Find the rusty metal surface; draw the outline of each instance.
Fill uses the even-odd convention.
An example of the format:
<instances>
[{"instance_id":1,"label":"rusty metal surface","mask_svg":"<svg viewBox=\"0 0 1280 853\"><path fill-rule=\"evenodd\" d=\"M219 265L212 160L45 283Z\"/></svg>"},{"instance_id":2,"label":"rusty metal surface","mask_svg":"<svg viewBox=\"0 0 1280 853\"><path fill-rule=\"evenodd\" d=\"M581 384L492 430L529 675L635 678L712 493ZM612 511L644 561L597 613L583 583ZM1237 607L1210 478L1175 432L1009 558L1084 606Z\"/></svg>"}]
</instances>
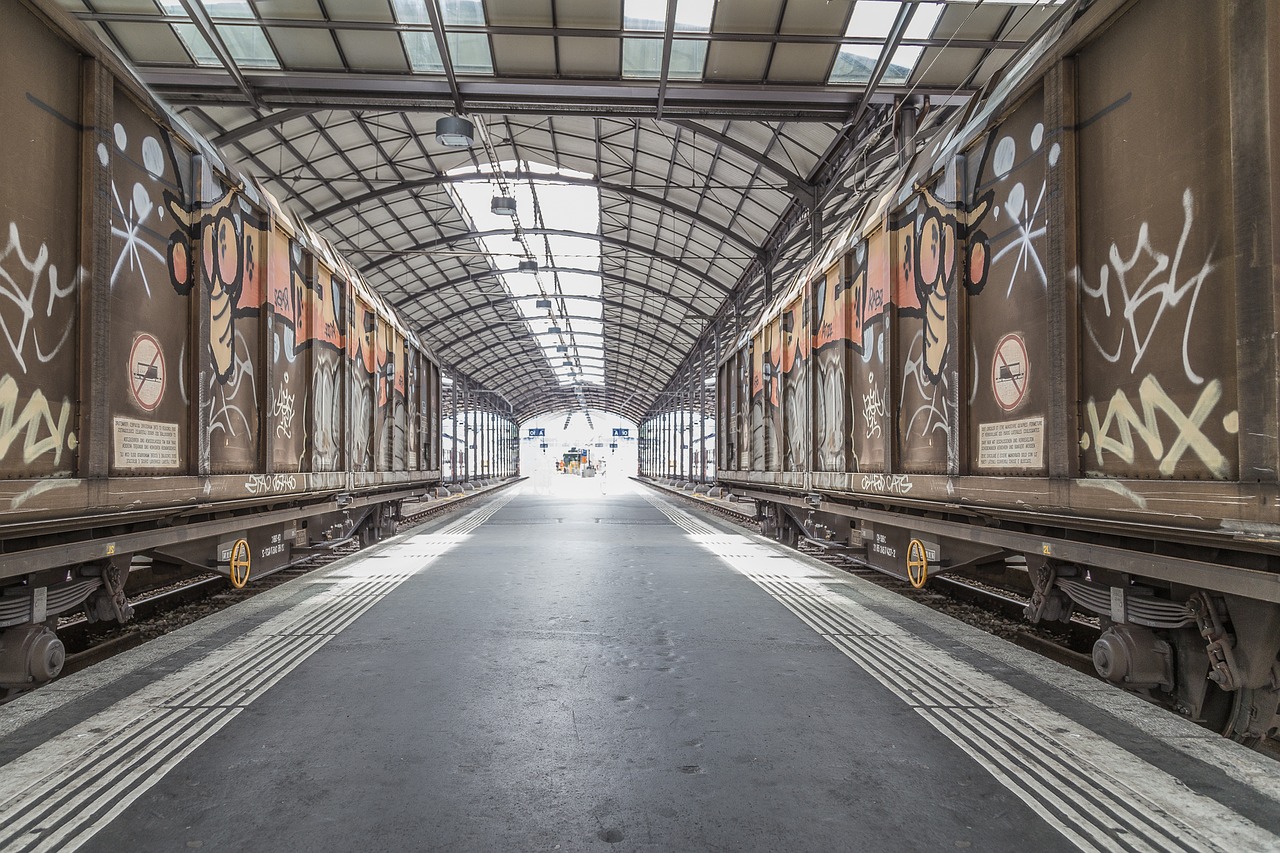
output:
<instances>
[{"instance_id":1,"label":"rusty metal surface","mask_svg":"<svg viewBox=\"0 0 1280 853\"><path fill-rule=\"evenodd\" d=\"M5 4L0 7L0 107L8 132L0 159L0 329L0 479L73 476L77 463L75 402L78 398L76 357L78 294L81 281L78 224L81 92L78 57L17 4Z\"/></svg>"},{"instance_id":2,"label":"rusty metal surface","mask_svg":"<svg viewBox=\"0 0 1280 853\"><path fill-rule=\"evenodd\" d=\"M941 503L996 517L1042 512L1072 527L1131 531L1204 542L1207 536L1238 552L1280 553L1280 511L1274 478L1240 475L1245 412L1257 412L1252 454L1262 462L1274 455L1273 413L1240 397L1274 398L1274 370L1257 390L1244 389L1236 371L1249 355L1236 352L1238 319L1276 313L1272 288L1252 286L1252 306L1236 285L1241 259L1275 270L1275 258L1255 258L1235 243L1244 194L1256 204L1257 188L1232 185L1251 169L1236 156L1274 157L1274 140L1255 130L1247 141L1233 136L1227 37L1229 7L1182 1L1134 3L1118 19L1086 15L1094 34L1068 33L1080 55L1049 66L1049 83L1029 78L994 108L974 107L979 121L893 175L849 253L850 287L838 296L821 284L813 288L817 413L813 423L814 489L853 500L866 497L919 510ZM722 470L721 480L788 488L796 481L770 463L767 442L769 387L756 378L773 353L768 338L757 335L751 388L758 452L742 470ZM756 328L766 332L790 313L793 289L783 288ZM1253 333L1246 341L1273 360L1275 341ZM833 343L843 337L853 352L842 375ZM1079 224L1053 221L1054 211L1078 214ZM845 384L842 400L829 392L839 376Z\"/></svg>"},{"instance_id":3,"label":"rusty metal surface","mask_svg":"<svg viewBox=\"0 0 1280 853\"><path fill-rule=\"evenodd\" d=\"M1029 475L1046 475L1045 425L1051 386L1065 378L1049 359L1046 164L1051 158L1058 163L1058 134L1045 128L1043 95L1036 92L964 151L966 201L959 211L957 259L968 303L969 380L967 386L969 429L968 458L972 472Z\"/></svg>"},{"instance_id":4,"label":"rusty metal surface","mask_svg":"<svg viewBox=\"0 0 1280 853\"><path fill-rule=\"evenodd\" d=\"M1238 477L1234 259L1229 152L1230 117L1225 21L1228 5L1175 0L1140 4L1083 50L1079 62L1079 151L1081 242L1076 282L1080 293L1082 404L1081 442L1084 470L1093 476L1231 480Z\"/></svg>"}]
</instances>

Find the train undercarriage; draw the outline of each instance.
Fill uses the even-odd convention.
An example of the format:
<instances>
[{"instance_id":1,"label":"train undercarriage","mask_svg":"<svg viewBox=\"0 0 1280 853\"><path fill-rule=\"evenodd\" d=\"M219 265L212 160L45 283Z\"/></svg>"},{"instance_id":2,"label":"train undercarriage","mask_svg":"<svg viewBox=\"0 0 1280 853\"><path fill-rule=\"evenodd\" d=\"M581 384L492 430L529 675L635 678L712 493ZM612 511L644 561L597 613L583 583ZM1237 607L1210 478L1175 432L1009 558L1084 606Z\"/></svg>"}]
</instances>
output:
<instances>
[{"instance_id":1,"label":"train undercarriage","mask_svg":"<svg viewBox=\"0 0 1280 853\"><path fill-rule=\"evenodd\" d=\"M1036 524L970 512L952 514L904 506L843 503L815 493L802 497L734 486L733 493L754 500L762 532L790 546L806 539L922 588L932 576L950 572L1015 586L1029 600L1023 615L1032 623L1070 622L1075 616L1096 622L1100 633L1092 649L1093 668L1102 679L1167 707L1230 738L1252 746L1280 731L1280 604L1267 553L1219 549L1205 543L1137 538L1132 532L1085 525L1075 519L1038 517Z\"/></svg>"}]
</instances>

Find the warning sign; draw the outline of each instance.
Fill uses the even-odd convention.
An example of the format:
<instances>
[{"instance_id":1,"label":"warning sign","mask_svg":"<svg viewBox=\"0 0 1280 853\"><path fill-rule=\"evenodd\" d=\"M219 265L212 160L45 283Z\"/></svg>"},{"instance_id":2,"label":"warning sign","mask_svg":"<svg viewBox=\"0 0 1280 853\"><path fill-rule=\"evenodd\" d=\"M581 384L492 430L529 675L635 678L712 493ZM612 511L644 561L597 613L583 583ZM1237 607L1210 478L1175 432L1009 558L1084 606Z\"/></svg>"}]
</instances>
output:
<instances>
[{"instance_id":1,"label":"warning sign","mask_svg":"<svg viewBox=\"0 0 1280 853\"><path fill-rule=\"evenodd\" d=\"M169 469L179 467L179 428L177 423L155 423L116 416L113 421L114 454L113 463L116 468L139 469Z\"/></svg>"},{"instance_id":2,"label":"warning sign","mask_svg":"<svg viewBox=\"0 0 1280 853\"><path fill-rule=\"evenodd\" d=\"M1043 468L1043 445L1044 423L1043 416L1016 421L979 424L979 468Z\"/></svg>"},{"instance_id":3,"label":"warning sign","mask_svg":"<svg viewBox=\"0 0 1280 853\"><path fill-rule=\"evenodd\" d=\"M1008 334L997 345L993 361L992 378L992 386L997 403L1006 411L1010 411L1017 407L1026 395L1028 372L1028 356L1025 343L1021 337L1015 334Z\"/></svg>"},{"instance_id":4,"label":"warning sign","mask_svg":"<svg viewBox=\"0 0 1280 853\"><path fill-rule=\"evenodd\" d=\"M159 344L154 337L147 334L140 334L134 339L129 358L129 381L131 394L136 403L145 411L150 412L155 410L163 397L166 381L166 372L164 360Z\"/></svg>"}]
</instances>

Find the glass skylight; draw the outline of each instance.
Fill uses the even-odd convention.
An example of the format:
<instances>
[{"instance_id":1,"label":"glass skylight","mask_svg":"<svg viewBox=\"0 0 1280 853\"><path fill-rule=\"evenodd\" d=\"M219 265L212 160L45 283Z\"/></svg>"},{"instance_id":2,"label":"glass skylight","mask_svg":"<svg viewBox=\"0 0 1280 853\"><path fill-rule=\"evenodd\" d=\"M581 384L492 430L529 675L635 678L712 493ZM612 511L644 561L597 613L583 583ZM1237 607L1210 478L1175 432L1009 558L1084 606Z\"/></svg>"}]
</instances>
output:
<instances>
[{"instance_id":1,"label":"glass skylight","mask_svg":"<svg viewBox=\"0 0 1280 853\"><path fill-rule=\"evenodd\" d=\"M850 38L883 40L879 44L869 43L847 44L842 46L833 65L829 79L830 83L866 83L880 58L894 21L903 5L895 0L858 0L853 10L845 35ZM896 49L881 81L890 84L902 84L908 81L923 51L921 46L902 45ZM941 3L920 3L908 23L903 38L909 40L929 38L944 7Z\"/></svg>"},{"instance_id":2,"label":"glass skylight","mask_svg":"<svg viewBox=\"0 0 1280 853\"><path fill-rule=\"evenodd\" d=\"M215 28L235 63L240 66L262 68L279 68L280 64L261 27L252 25L226 24L216 23ZM194 24L173 24L173 28L198 65L215 66L221 64L216 53ZM237 19L256 20L253 11L245 0L200 0L211 19ZM186 17L186 11L178 0L156 0L165 15Z\"/></svg>"},{"instance_id":3,"label":"glass skylight","mask_svg":"<svg viewBox=\"0 0 1280 853\"><path fill-rule=\"evenodd\" d=\"M454 71L463 74L493 74L492 57L487 37L482 33L446 32L446 39ZM444 66L434 34L429 31L401 32L401 37L413 72L444 74ZM485 25L484 14L480 0L444 0L441 11L445 26L464 25ZM398 23L430 26L430 19L425 0L392 0L393 9Z\"/></svg>"},{"instance_id":4,"label":"glass skylight","mask_svg":"<svg viewBox=\"0 0 1280 853\"><path fill-rule=\"evenodd\" d=\"M477 232L500 231L504 233L479 239L494 269L502 271L501 281L561 385L604 384L604 339L599 231L599 192L591 186L567 185L544 179L539 180L538 175L586 178L585 174L536 164L505 161L497 168L506 173L521 172L520 180L507 180L505 192L496 180L487 177L450 184L450 192ZM516 200L517 217L513 218L491 212L491 199L506 193ZM512 241L513 223L525 229L542 229L580 233L584 236L548 235L524 232L520 242ZM536 274L516 271L521 260L536 260L539 270ZM470 174L473 168L464 165L450 174ZM538 301L551 301L551 308L537 306ZM535 200L541 219L535 214Z\"/></svg>"},{"instance_id":5,"label":"glass skylight","mask_svg":"<svg viewBox=\"0 0 1280 853\"><path fill-rule=\"evenodd\" d=\"M623 30L653 30L664 31L666 22L666 0L625 0ZM716 0L679 0L673 29L677 32L709 32L715 6Z\"/></svg>"}]
</instances>

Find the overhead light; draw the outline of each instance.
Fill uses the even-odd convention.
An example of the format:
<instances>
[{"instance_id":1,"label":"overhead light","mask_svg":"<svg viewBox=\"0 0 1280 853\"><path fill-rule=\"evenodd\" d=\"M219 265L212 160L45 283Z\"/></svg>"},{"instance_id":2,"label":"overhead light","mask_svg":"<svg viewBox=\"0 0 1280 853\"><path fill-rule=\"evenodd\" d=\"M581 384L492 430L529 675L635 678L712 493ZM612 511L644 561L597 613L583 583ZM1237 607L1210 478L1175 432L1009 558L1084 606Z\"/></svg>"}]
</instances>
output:
<instances>
[{"instance_id":1,"label":"overhead light","mask_svg":"<svg viewBox=\"0 0 1280 853\"><path fill-rule=\"evenodd\" d=\"M563 362L563 366L572 368L575 363L571 360L566 358Z\"/></svg>"},{"instance_id":2,"label":"overhead light","mask_svg":"<svg viewBox=\"0 0 1280 853\"><path fill-rule=\"evenodd\" d=\"M521 260L518 265L518 272L525 272L536 273L538 270L538 264L536 260L529 259L527 260Z\"/></svg>"},{"instance_id":3,"label":"overhead light","mask_svg":"<svg viewBox=\"0 0 1280 853\"><path fill-rule=\"evenodd\" d=\"M446 147L462 148L471 146L474 138L474 126L471 121L461 116L447 115L437 120L436 127L436 138L438 143Z\"/></svg>"},{"instance_id":4,"label":"overhead light","mask_svg":"<svg viewBox=\"0 0 1280 853\"><path fill-rule=\"evenodd\" d=\"M535 309L552 309L552 304L551 300L547 299L539 299L535 301Z\"/></svg>"},{"instance_id":5,"label":"overhead light","mask_svg":"<svg viewBox=\"0 0 1280 853\"><path fill-rule=\"evenodd\" d=\"M515 217L517 213L516 208L516 202L514 198L503 196L497 196L492 198L491 203L491 210L492 214Z\"/></svg>"},{"instance_id":6,"label":"overhead light","mask_svg":"<svg viewBox=\"0 0 1280 853\"><path fill-rule=\"evenodd\" d=\"M563 331L560 327L552 325L548 329L548 333L555 334L559 334Z\"/></svg>"},{"instance_id":7,"label":"overhead light","mask_svg":"<svg viewBox=\"0 0 1280 853\"><path fill-rule=\"evenodd\" d=\"M568 353L568 346L564 345L557 345L555 348L555 352L560 353Z\"/></svg>"}]
</instances>

